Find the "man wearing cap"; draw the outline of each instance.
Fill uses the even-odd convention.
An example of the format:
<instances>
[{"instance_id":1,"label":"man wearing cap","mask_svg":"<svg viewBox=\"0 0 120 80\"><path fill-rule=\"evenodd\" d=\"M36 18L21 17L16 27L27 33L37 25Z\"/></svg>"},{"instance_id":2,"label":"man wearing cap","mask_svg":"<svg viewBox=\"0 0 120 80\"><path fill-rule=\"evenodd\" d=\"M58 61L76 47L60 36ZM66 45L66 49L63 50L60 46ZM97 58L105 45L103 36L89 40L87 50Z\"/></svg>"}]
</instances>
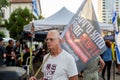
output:
<instances>
[{"instance_id":1,"label":"man wearing cap","mask_svg":"<svg viewBox=\"0 0 120 80\"><path fill-rule=\"evenodd\" d=\"M0 66L2 66L3 65L5 61L4 61L6 56L6 52L7 52L3 45L4 44L3 40L4 39L0 37Z\"/></svg>"}]
</instances>

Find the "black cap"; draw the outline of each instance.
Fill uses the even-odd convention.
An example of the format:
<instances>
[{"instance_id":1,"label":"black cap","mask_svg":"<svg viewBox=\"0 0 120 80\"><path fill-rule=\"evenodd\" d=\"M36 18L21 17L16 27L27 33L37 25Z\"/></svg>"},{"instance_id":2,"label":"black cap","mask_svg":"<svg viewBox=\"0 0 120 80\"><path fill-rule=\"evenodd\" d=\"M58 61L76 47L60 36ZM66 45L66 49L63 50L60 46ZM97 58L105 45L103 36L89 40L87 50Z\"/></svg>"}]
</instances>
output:
<instances>
[{"instance_id":1,"label":"black cap","mask_svg":"<svg viewBox=\"0 0 120 80\"><path fill-rule=\"evenodd\" d=\"M0 41L3 41L3 39L4 38L0 37Z\"/></svg>"}]
</instances>

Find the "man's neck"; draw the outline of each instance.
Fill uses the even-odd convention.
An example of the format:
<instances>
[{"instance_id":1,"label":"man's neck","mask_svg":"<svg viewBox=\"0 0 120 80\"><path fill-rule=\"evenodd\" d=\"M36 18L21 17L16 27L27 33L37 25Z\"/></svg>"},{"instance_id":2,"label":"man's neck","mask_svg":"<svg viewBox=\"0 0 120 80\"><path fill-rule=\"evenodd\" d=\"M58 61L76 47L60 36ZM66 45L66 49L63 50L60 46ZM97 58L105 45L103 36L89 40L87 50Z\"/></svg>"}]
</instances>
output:
<instances>
[{"instance_id":1,"label":"man's neck","mask_svg":"<svg viewBox=\"0 0 120 80\"><path fill-rule=\"evenodd\" d=\"M51 50L50 53L51 51L51 56L55 56L54 57L60 54L62 50L60 47L59 49L55 50Z\"/></svg>"}]
</instances>

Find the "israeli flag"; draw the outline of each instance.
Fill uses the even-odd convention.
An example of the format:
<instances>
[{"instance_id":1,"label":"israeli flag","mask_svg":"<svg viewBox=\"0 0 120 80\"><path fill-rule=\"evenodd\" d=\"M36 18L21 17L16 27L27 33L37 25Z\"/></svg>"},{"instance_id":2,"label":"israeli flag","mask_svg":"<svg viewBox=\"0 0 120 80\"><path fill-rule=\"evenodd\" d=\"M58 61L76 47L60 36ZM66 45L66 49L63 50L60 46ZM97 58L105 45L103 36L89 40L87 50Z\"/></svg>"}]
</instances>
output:
<instances>
[{"instance_id":1,"label":"israeli flag","mask_svg":"<svg viewBox=\"0 0 120 80\"><path fill-rule=\"evenodd\" d=\"M113 2L112 13L112 24L114 25L115 33L115 41L116 45L115 49L116 51L116 55L117 63L120 64L120 32L118 32L117 19L117 14L115 8L115 0L113 0L112 4Z\"/></svg>"},{"instance_id":2,"label":"israeli flag","mask_svg":"<svg viewBox=\"0 0 120 80\"><path fill-rule=\"evenodd\" d=\"M117 20L117 15L116 11L113 11L113 13L112 17L113 15L112 19L112 23L115 24Z\"/></svg>"},{"instance_id":3,"label":"israeli flag","mask_svg":"<svg viewBox=\"0 0 120 80\"><path fill-rule=\"evenodd\" d=\"M117 20L117 13L115 7L115 0L112 0L112 6L113 4L112 9L112 23L114 27L115 31L119 32L118 31Z\"/></svg>"},{"instance_id":4,"label":"israeli flag","mask_svg":"<svg viewBox=\"0 0 120 80\"><path fill-rule=\"evenodd\" d=\"M32 6L33 14L38 20L39 16L38 9L37 7L37 3L36 0L32 0Z\"/></svg>"},{"instance_id":5,"label":"israeli flag","mask_svg":"<svg viewBox=\"0 0 120 80\"><path fill-rule=\"evenodd\" d=\"M120 32L116 32L115 35L116 47L116 53L117 63L120 64Z\"/></svg>"}]
</instances>

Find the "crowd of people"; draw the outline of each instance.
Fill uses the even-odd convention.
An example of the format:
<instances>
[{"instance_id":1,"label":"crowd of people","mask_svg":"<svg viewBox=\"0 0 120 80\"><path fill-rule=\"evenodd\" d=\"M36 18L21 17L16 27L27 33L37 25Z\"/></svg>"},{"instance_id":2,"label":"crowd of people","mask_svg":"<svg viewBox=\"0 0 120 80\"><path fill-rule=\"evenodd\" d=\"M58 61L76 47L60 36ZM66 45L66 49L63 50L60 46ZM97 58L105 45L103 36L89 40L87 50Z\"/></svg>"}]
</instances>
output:
<instances>
[{"instance_id":1,"label":"crowd of people","mask_svg":"<svg viewBox=\"0 0 120 80\"><path fill-rule=\"evenodd\" d=\"M20 67L26 65L27 58L31 57L30 56L30 47L28 47L28 45L24 43L25 44L22 44L18 41L14 42L11 38L8 42L6 46L5 43L3 39L3 38L0 37L0 65L9 66L19 66ZM43 58L43 54L44 56L46 54L45 50L41 47L36 47L34 51L33 52L33 56L35 56L34 62L39 59L41 62Z\"/></svg>"},{"instance_id":2,"label":"crowd of people","mask_svg":"<svg viewBox=\"0 0 120 80\"><path fill-rule=\"evenodd\" d=\"M99 74L101 74L103 79L103 80L110 80L111 76L111 72L112 60L112 56L111 41L107 40L105 41L106 47L107 48L104 53L103 53L97 57L92 61L83 69L82 73L80 73L78 72L75 60L72 55L71 56L68 52L61 48L60 44L61 42L61 40L59 32L56 30L50 30L47 35L46 39L47 47L47 51L50 53L46 54L47 53L45 49L43 49L40 47L35 50L33 55L37 57L33 60L36 61L39 59L44 62L43 66L41 72L42 70L43 75L41 78L41 80L78 80L78 76L79 74L83 74L83 80L99 80ZM20 42L17 41L15 44L13 40L9 40L8 43L9 43L5 48L3 40L0 36L0 66L6 65L7 66L20 66L21 63L19 58L21 57L21 46ZM26 63L27 58L30 56L30 50L27 44L24 44L22 50L23 54L23 60L22 65L25 65ZM31 76L29 80L37 80L35 76ZM119 67L120 67L118 63L118 71L117 73L118 75L120 70ZM107 70L107 79L106 79L105 74L106 68Z\"/></svg>"}]
</instances>

